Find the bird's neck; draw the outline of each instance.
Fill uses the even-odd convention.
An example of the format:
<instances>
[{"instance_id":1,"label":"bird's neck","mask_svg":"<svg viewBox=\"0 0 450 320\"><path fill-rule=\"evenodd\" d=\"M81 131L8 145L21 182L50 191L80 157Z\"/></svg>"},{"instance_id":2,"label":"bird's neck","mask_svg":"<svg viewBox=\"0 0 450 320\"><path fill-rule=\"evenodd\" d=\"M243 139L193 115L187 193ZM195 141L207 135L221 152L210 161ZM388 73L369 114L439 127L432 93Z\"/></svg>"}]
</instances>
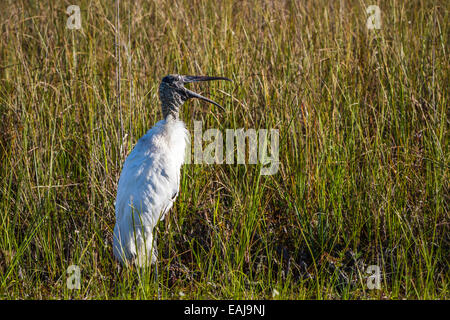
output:
<instances>
[{"instance_id":1,"label":"bird's neck","mask_svg":"<svg viewBox=\"0 0 450 320\"><path fill-rule=\"evenodd\" d=\"M171 122L180 120L179 119L179 114L178 110L175 112L170 112L166 115L165 115L164 119L165 117L166 122Z\"/></svg>"},{"instance_id":2,"label":"bird's neck","mask_svg":"<svg viewBox=\"0 0 450 320\"><path fill-rule=\"evenodd\" d=\"M161 98L162 102L161 108L162 107L163 116L165 119L172 118L178 120L180 107L181 107L185 100L178 94L174 94L169 98L171 99L162 99Z\"/></svg>"}]
</instances>

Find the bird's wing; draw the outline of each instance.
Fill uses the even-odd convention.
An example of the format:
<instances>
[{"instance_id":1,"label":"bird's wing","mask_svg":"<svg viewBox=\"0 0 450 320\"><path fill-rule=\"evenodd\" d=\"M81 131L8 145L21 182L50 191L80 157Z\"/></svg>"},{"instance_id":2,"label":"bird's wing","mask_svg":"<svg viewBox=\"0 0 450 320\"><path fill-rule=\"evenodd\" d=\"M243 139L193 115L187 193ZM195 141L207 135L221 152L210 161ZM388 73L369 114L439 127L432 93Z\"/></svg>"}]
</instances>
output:
<instances>
[{"instance_id":1,"label":"bird's wing","mask_svg":"<svg viewBox=\"0 0 450 320\"><path fill-rule=\"evenodd\" d=\"M168 210L170 209L179 191L180 173L180 163L175 163L165 145L160 143L154 138L158 133L158 125L150 130L138 142L125 161L119 181L116 200L116 220L121 222L124 218L127 220L134 218L136 224L136 219L146 225L154 226L158 220L163 219Z\"/></svg>"}]
</instances>

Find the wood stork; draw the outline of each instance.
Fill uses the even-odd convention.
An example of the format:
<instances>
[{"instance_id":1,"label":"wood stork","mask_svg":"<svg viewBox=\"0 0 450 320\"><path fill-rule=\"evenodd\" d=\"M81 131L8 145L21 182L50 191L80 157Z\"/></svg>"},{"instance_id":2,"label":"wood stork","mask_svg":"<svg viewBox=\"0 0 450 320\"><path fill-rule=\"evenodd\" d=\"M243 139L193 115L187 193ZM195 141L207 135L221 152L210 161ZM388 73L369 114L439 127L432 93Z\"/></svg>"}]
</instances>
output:
<instances>
[{"instance_id":1,"label":"wood stork","mask_svg":"<svg viewBox=\"0 0 450 320\"><path fill-rule=\"evenodd\" d=\"M163 220L178 195L180 180L180 170L183 163L188 136L188 132L183 121L179 120L179 111L184 102L191 98L198 98L220 107L220 105L213 101L185 88L184 84L194 82L217 80L232 81L226 77L188 76L174 74L164 77L159 87L159 94L164 119L159 121L140 139L125 161L119 180L115 205L116 221L113 238L113 253L122 265L134 264L140 267L148 266L156 262L157 258L156 244L154 240L153 230L159 220Z\"/></svg>"}]
</instances>

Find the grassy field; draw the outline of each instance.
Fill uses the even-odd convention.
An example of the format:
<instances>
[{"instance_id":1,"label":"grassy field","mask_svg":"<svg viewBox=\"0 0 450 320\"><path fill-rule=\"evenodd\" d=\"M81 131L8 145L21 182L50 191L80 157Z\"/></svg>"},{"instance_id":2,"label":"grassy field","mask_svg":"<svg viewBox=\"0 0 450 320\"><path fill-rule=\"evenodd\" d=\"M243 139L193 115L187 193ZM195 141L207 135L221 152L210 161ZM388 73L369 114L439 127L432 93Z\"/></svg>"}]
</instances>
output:
<instances>
[{"instance_id":1,"label":"grassy field","mask_svg":"<svg viewBox=\"0 0 450 320\"><path fill-rule=\"evenodd\" d=\"M141 135L162 118L157 88L162 77L170 73L226 76L233 79L234 83L212 83L189 87L224 105L225 112L199 101L188 101L180 113L191 133L195 121L203 121L203 129L278 129L280 134L279 170L275 175L260 176L260 165L192 164L182 166L181 193L167 218L158 225L159 288L162 299L449 299L449 106L448 1L322 1L234 1L228 0L120 1L120 32L116 32L116 9L112 1L89 0L63 1L4 0L0 5L0 293L1 299L156 299L158 289L151 272L120 269L112 254L112 233L115 221L114 202L121 165ZM73 3L81 7L82 30L66 29L66 8ZM381 30L368 30L366 7L376 3L381 9ZM80 266L82 288L73 291L67 287L69 265ZM367 286L368 265L380 267L381 288L372 290ZM118 63L120 60L120 105L117 91ZM119 33L120 45L114 46Z\"/></svg>"}]
</instances>

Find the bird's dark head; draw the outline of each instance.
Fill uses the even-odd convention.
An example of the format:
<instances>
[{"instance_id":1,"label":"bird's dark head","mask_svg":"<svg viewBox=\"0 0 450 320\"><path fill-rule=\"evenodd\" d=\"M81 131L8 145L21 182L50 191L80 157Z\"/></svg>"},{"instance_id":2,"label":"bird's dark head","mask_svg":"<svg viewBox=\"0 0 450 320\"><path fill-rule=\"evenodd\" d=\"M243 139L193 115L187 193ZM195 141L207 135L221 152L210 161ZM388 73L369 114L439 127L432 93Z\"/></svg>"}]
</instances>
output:
<instances>
[{"instance_id":1,"label":"bird's dark head","mask_svg":"<svg viewBox=\"0 0 450 320\"><path fill-rule=\"evenodd\" d=\"M191 98L197 98L208 102L222 108L219 104L184 87L185 83L216 80L224 80L231 81L230 79L223 77L194 76L172 74L166 76L163 78L159 88L159 94L162 105L163 116L166 118L170 115L177 119L178 117L179 109L184 102Z\"/></svg>"}]
</instances>

